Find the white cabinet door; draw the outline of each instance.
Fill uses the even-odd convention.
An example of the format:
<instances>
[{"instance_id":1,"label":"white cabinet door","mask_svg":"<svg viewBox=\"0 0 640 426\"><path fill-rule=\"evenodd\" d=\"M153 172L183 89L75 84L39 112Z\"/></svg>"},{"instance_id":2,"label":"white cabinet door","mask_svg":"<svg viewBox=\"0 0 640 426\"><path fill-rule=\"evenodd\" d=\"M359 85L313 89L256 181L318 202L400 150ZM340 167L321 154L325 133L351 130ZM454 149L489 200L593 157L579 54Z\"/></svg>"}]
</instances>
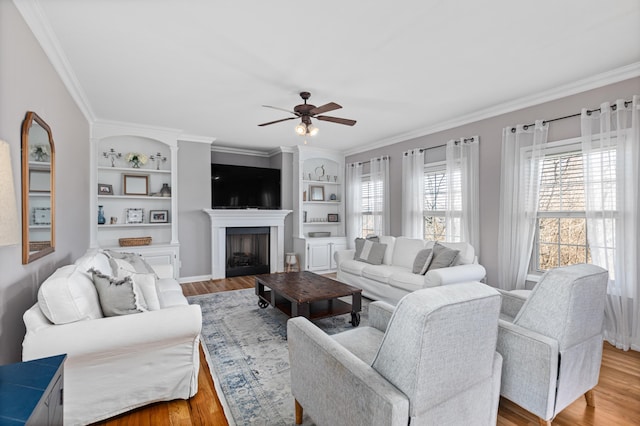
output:
<instances>
[{"instance_id":1,"label":"white cabinet door","mask_svg":"<svg viewBox=\"0 0 640 426\"><path fill-rule=\"evenodd\" d=\"M316 242L307 244L307 270L311 271L326 270L330 268L331 261L330 260L330 247L329 243L325 242Z\"/></svg>"}]
</instances>

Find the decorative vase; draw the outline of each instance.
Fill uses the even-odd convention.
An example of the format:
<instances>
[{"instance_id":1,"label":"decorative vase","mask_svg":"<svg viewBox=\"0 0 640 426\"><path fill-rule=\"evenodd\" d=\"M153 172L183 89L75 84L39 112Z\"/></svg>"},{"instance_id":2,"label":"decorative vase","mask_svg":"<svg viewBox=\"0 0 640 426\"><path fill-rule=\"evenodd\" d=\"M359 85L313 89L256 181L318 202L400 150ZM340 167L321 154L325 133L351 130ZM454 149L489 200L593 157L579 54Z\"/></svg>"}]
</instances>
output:
<instances>
[{"instance_id":1,"label":"decorative vase","mask_svg":"<svg viewBox=\"0 0 640 426\"><path fill-rule=\"evenodd\" d=\"M160 196L165 197L171 197L171 189L168 185L167 183L164 183L160 191Z\"/></svg>"},{"instance_id":2,"label":"decorative vase","mask_svg":"<svg viewBox=\"0 0 640 426\"><path fill-rule=\"evenodd\" d=\"M98 223L99 225L103 225L106 223L106 219L104 215L103 207L104 206L100 205L98 207Z\"/></svg>"}]
</instances>

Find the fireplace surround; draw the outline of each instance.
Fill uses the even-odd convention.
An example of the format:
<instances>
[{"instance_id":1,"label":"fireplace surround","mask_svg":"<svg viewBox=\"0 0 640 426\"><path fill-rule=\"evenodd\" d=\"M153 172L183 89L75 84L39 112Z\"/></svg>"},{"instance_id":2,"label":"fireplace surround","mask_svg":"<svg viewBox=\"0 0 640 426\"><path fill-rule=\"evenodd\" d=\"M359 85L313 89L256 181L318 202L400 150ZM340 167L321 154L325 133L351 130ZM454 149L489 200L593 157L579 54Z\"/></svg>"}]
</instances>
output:
<instances>
[{"instance_id":1,"label":"fireplace surround","mask_svg":"<svg viewBox=\"0 0 640 426\"><path fill-rule=\"evenodd\" d=\"M264 227L269 228L269 268L267 273L284 272L284 218L293 211L289 210L267 210L249 209L245 210L227 209L203 209L208 214L211 224L211 275L212 279L226 278L227 252L227 228L241 228Z\"/></svg>"}]
</instances>

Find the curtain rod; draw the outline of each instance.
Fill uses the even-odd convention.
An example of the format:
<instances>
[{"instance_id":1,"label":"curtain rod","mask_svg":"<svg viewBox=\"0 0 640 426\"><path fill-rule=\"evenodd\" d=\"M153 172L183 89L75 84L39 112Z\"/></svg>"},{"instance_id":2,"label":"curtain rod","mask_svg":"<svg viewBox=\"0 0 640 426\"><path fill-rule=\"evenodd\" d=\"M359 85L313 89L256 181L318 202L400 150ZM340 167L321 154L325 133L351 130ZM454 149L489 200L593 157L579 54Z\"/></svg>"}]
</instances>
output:
<instances>
[{"instance_id":1,"label":"curtain rod","mask_svg":"<svg viewBox=\"0 0 640 426\"><path fill-rule=\"evenodd\" d=\"M419 151L422 152L432 149L440 148L442 147L446 147L446 144L440 144L442 145L437 145L432 147L424 148L420 148ZM469 142L473 142L475 139L475 137L472 137L468 138L463 138L462 141L464 143ZM455 144L457 145L460 141L461 140L455 140ZM407 151L406 153L405 151L404 156L408 155Z\"/></svg>"},{"instance_id":2,"label":"curtain rod","mask_svg":"<svg viewBox=\"0 0 640 426\"><path fill-rule=\"evenodd\" d=\"M581 113L578 113L543 121L543 125L552 122L570 118L581 116ZM602 111L598 107L597 109L587 110L587 115L591 115L594 112ZM523 129L526 130L530 127L535 126L535 123L523 125ZM624 106L626 107L633 102L630 100L624 100ZM617 104L613 103L611 108L615 111L617 108ZM510 132L515 133L516 132L516 128L512 127Z\"/></svg>"},{"instance_id":3,"label":"curtain rod","mask_svg":"<svg viewBox=\"0 0 640 426\"><path fill-rule=\"evenodd\" d=\"M353 167L358 164L366 164L371 162L371 160L365 160L367 161L358 162L347 164L347 166ZM379 161L383 159L390 159L390 156L385 156L387 155L376 158L374 159L377 161Z\"/></svg>"}]
</instances>

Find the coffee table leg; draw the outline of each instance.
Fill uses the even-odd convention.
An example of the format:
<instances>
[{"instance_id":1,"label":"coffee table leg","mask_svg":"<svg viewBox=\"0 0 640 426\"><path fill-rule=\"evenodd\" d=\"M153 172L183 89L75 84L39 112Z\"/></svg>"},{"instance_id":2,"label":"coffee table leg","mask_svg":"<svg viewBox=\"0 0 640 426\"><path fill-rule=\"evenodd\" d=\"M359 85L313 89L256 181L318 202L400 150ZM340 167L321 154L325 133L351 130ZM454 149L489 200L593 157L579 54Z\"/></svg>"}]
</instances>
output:
<instances>
[{"instance_id":1,"label":"coffee table leg","mask_svg":"<svg viewBox=\"0 0 640 426\"><path fill-rule=\"evenodd\" d=\"M358 327L360 323L360 319L361 303L361 293L354 293L352 296L352 302L351 323L353 327Z\"/></svg>"},{"instance_id":2,"label":"coffee table leg","mask_svg":"<svg viewBox=\"0 0 640 426\"><path fill-rule=\"evenodd\" d=\"M291 305L291 317L294 318L292 317L302 316L306 318L309 318L310 314L310 304L308 303L298 303L292 302Z\"/></svg>"}]
</instances>

